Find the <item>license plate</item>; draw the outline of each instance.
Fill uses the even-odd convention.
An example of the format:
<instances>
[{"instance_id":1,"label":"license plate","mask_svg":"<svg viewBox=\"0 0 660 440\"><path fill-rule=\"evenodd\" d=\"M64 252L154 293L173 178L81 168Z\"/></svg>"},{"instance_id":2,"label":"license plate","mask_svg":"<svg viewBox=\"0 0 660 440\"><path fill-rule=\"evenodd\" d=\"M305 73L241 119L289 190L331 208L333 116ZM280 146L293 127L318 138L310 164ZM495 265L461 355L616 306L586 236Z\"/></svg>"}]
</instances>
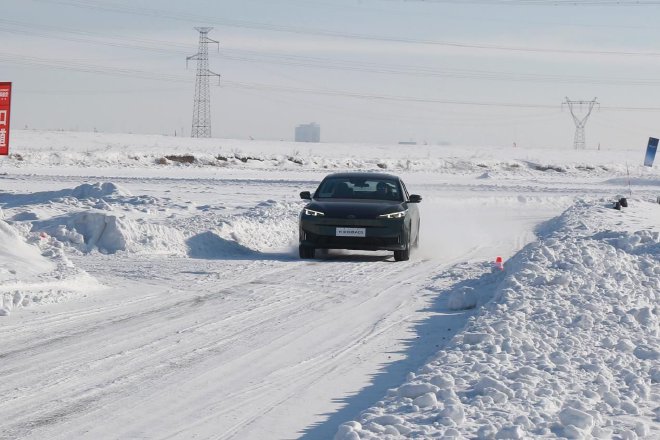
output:
<instances>
[{"instance_id":1,"label":"license plate","mask_svg":"<svg viewBox=\"0 0 660 440\"><path fill-rule=\"evenodd\" d=\"M366 229L364 228L351 228L339 227L337 228L336 229L336 236L347 237L365 237L366 235Z\"/></svg>"}]
</instances>

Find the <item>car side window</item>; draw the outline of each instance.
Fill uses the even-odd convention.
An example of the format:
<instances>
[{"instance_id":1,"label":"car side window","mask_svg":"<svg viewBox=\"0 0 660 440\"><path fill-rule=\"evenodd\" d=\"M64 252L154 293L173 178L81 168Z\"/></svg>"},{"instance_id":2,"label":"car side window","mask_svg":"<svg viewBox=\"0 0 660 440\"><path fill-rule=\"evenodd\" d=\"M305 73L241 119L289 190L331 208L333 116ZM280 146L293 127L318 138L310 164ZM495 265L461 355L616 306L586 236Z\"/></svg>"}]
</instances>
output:
<instances>
[{"instance_id":1,"label":"car side window","mask_svg":"<svg viewBox=\"0 0 660 440\"><path fill-rule=\"evenodd\" d=\"M407 201L409 200L409 194L407 189L403 181L400 181L400 183L404 193L404 200Z\"/></svg>"}]
</instances>

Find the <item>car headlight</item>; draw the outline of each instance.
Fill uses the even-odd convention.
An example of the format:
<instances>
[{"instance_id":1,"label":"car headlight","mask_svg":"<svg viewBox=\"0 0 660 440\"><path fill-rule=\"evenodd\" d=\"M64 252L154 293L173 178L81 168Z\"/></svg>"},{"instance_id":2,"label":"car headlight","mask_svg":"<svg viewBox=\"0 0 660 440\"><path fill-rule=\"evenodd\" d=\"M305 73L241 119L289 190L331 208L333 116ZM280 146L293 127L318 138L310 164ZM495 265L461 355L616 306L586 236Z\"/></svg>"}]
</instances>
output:
<instances>
[{"instance_id":1,"label":"car headlight","mask_svg":"<svg viewBox=\"0 0 660 440\"><path fill-rule=\"evenodd\" d=\"M385 218L394 219L406 217L405 216L408 211L407 208L406 210L392 213L387 214L379 215L379 218Z\"/></svg>"},{"instance_id":2,"label":"car headlight","mask_svg":"<svg viewBox=\"0 0 660 440\"><path fill-rule=\"evenodd\" d=\"M310 216L324 216L324 213L322 212L313 210L308 208L304 208L304 214Z\"/></svg>"}]
</instances>

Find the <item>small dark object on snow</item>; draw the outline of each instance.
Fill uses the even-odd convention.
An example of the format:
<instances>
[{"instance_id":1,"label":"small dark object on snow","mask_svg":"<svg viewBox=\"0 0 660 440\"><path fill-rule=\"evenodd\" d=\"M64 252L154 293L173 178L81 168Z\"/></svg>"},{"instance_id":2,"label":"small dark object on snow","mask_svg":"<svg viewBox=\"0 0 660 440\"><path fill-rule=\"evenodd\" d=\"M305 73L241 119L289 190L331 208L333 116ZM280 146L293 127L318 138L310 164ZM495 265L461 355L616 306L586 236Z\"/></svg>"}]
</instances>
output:
<instances>
[{"instance_id":1,"label":"small dark object on snow","mask_svg":"<svg viewBox=\"0 0 660 440\"><path fill-rule=\"evenodd\" d=\"M628 205L627 198L623 197L619 200L620 205L625 208L629 206Z\"/></svg>"},{"instance_id":2,"label":"small dark object on snow","mask_svg":"<svg viewBox=\"0 0 660 440\"><path fill-rule=\"evenodd\" d=\"M619 210L621 210L621 204L618 200L617 202L614 202L613 208Z\"/></svg>"}]
</instances>

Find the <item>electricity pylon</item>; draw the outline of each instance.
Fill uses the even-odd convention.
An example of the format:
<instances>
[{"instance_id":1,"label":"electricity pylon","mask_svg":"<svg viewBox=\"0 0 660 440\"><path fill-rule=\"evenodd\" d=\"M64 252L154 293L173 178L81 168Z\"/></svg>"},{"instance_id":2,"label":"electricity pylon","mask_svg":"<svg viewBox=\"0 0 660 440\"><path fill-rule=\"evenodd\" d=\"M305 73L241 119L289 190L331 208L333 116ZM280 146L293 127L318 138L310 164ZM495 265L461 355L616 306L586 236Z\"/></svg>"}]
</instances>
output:
<instances>
[{"instance_id":1,"label":"electricity pylon","mask_svg":"<svg viewBox=\"0 0 660 440\"><path fill-rule=\"evenodd\" d=\"M574 121L576 128L574 139L574 149L586 149L585 125L595 105L599 105L596 97L591 101L573 101L566 97L566 101L562 105L566 104L568 106ZM584 116L579 116L575 113L580 113ZM584 110L586 107L586 114L584 114Z\"/></svg>"},{"instance_id":2,"label":"electricity pylon","mask_svg":"<svg viewBox=\"0 0 660 440\"><path fill-rule=\"evenodd\" d=\"M219 52L219 42L209 38L208 34L212 27L196 27L194 28L200 33L198 53L192 56L186 57L186 68L188 65L188 60L197 60L197 69L195 89L191 137L198 137L207 138L211 137L211 123L210 100L209 76L217 76L219 81L220 75L209 70L208 63L208 43L217 43Z\"/></svg>"}]
</instances>

